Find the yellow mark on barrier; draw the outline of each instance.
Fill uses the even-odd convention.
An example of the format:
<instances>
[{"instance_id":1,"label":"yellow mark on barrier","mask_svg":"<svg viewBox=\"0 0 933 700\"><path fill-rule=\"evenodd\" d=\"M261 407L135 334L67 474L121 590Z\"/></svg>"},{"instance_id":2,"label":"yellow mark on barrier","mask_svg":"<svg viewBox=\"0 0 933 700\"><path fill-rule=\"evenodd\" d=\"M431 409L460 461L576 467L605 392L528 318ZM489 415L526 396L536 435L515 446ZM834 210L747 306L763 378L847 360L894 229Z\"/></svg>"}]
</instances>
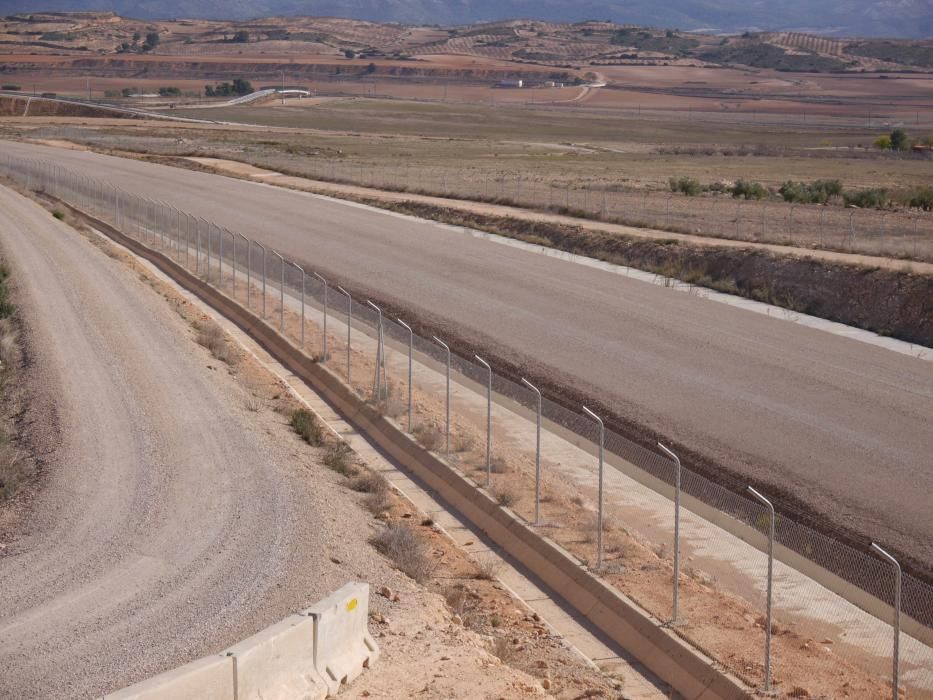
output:
<instances>
[{"instance_id":1,"label":"yellow mark on barrier","mask_svg":"<svg viewBox=\"0 0 933 700\"><path fill-rule=\"evenodd\" d=\"M357 598L353 598L347 603L346 608L346 612L350 612L356 608L358 604Z\"/></svg>"}]
</instances>

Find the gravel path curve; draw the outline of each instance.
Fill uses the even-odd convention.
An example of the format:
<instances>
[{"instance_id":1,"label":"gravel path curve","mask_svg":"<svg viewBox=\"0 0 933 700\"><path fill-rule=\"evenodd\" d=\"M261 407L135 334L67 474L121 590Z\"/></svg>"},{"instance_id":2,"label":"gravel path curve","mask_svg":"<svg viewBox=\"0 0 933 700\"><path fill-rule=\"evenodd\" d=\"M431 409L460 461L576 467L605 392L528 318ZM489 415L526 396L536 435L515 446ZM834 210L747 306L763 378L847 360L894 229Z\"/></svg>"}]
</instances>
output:
<instances>
[{"instance_id":1,"label":"gravel path curve","mask_svg":"<svg viewBox=\"0 0 933 700\"><path fill-rule=\"evenodd\" d=\"M22 293L26 324L44 392L55 408L42 427L52 456L26 534L9 546L0 561L0 698L93 697L205 654L216 652L332 591L351 577L373 578L388 569L364 542L373 525L326 474L313 485L295 444L275 444L262 421L282 421L280 416L249 413L243 407L245 394L225 372L205 369L219 364L192 342L185 324L151 289L39 206L5 188L0 188L0 239ZM337 554L344 565L338 566L327 556Z\"/></svg>"}]
</instances>

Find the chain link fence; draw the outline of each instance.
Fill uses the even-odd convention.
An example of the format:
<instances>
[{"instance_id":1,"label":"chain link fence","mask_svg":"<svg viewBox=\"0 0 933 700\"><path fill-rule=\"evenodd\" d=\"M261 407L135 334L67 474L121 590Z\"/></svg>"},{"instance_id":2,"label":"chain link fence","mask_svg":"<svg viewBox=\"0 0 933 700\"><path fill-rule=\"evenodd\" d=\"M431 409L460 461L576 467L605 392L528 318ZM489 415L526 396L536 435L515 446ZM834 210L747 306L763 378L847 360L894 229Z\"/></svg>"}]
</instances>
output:
<instances>
[{"instance_id":1,"label":"chain link fence","mask_svg":"<svg viewBox=\"0 0 933 700\"><path fill-rule=\"evenodd\" d=\"M933 213L910 207L885 210L738 199L725 195L693 197L661 191L624 187L604 180L555 174L530 177L511 171L360 162L309 157L253 149L246 155L231 152L228 144L200 144L196 147L184 139L164 136L136 136L89 131L73 127L50 127L34 132L36 138L58 138L99 148L180 156L201 155L222 158L244 159L252 164L323 181L358 185L386 190L506 204L625 224L637 227L743 241L778 244L922 260L933 260Z\"/></svg>"},{"instance_id":2,"label":"chain link fence","mask_svg":"<svg viewBox=\"0 0 933 700\"><path fill-rule=\"evenodd\" d=\"M114 188L49 162L24 159L0 153L0 172L33 190L43 191L111 224L228 293L294 340L422 444L444 458L496 498L664 622L753 686L764 683L764 650L767 606L769 510L758 502L728 490L685 468L681 472L680 537L673 540L675 462L608 429L603 436L605 470L599 468L600 429L593 417L542 397L530 386L499 375L479 358L468 359L446 349L443 338L424 338L365 299L355 298L336 283L244 236L171 207ZM891 564L779 515L775 520L773 672L783 687L835 688L831 679L846 678L856 698L890 692L896 574ZM933 586L906 574L901 583L900 685L914 697L933 697ZM680 602L679 619L673 620L673 589L677 585ZM673 554L682 550L680 576L673 576Z\"/></svg>"}]
</instances>

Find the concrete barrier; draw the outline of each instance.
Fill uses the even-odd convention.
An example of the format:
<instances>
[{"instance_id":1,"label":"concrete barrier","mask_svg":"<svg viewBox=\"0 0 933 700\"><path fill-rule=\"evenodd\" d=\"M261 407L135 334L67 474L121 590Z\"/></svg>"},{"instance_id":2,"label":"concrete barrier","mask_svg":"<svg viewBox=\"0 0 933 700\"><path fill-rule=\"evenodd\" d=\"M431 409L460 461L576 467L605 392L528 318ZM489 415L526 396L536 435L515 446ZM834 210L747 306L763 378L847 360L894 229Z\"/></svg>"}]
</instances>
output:
<instances>
[{"instance_id":1,"label":"concrete barrier","mask_svg":"<svg viewBox=\"0 0 933 700\"><path fill-rule=\"evenodd\" d=\"M330 695L335 695L341 686L350 683L379 658L380 653L378 647L368 631L368 585L360 583L349 583L330 596L301 613L314 622L314 665L320 674ZM238 700L244 700L241 694Z\"/></svg>"},{"instance_id":2,"label":"concrete barrier","mask_svg":"<svg viewBox=\"0 0 933 700\"><path fill-rule=\"evenodd\" d=\"M105 696L103 700L165 700L169 698L173 700L236 700L234 663L232 658L211 656L197 660L134 685Z\"/></svg>"},{"instance_id":3,"label":"concrete barrier","mask_svg":"<svg viewBox=\"0 0 933 700\"><path fill-rule=\"evenodd\" d=\"M219 655L206 657L107 695L101 700L320 700L336 694L341 685L351 682L378 659L380 652L367 627L368 617L369 584L353 582L348 584L302 613L292 615L231 647Z\"/></svg>"},{"instance_id":4,"label":"concrete barrier","mask_svg":"<svg viewBox=\"0 0 933 700\"><path fill-rule=\"evenodd\" d=\"M302 615L293 615L230 648L220 656L232 659L236 687L235 700L322 700L328 695L328 689L315 665L315 654L316 620Z\"/></svg>"},{"instance_id":5,"label":"concrete barrier","mask_svg":"<svg viewBox=\"0 0 933 700\"><path fill-rule=\"evenodd\" d=\"M511 556L539 577L549 588L683 696L692 700L737 700L751 697L754 691L735 676L719 668L713 660L684 641L631 600L586 570L574 556L546 537L538 534L473 482L416 443L397 426L355 395L336 375L291 343L288 339L245 308L159 252L119 232L104 222L95 222L108 236L141 256L236 324L276 359L316 391L400 465L432 488L447 505L465 516ZM334 667L334 676L340 677L341 667Z\"/></svg>"}]
</instances>

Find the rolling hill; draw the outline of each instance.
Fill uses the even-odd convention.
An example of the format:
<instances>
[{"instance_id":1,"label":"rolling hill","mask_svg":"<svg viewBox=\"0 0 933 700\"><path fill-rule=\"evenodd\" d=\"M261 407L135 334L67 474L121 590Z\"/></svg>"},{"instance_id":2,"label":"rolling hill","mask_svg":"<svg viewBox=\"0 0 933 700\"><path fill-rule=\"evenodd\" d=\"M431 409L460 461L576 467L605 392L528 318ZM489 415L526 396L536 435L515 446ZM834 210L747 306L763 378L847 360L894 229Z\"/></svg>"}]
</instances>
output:
<instances>
[{"instance_id":1,"label":"rolling hill","mask_svg":"<svg viewBox=\"0 0 933 700\"><path fill-rule=\"evenodd\" d=\"M581 0L573 3L555 0L248 0L71 0L0 0L0 15L45 11L111 11L126 16L148 19L188 18L213 19L243 19L279 15L289 16L304 15L346 17L381 22L451 25L516 18L531 18L545 21L572 22L590 19L610 20L617 23L729 33L745 31L793 31L839 36L926 38L933 35L933 13L928 0L825 0L821 2L794 0L779 3L772 0L674 0L660 4L652 0Z\"/></svg>"}]
</instances>

